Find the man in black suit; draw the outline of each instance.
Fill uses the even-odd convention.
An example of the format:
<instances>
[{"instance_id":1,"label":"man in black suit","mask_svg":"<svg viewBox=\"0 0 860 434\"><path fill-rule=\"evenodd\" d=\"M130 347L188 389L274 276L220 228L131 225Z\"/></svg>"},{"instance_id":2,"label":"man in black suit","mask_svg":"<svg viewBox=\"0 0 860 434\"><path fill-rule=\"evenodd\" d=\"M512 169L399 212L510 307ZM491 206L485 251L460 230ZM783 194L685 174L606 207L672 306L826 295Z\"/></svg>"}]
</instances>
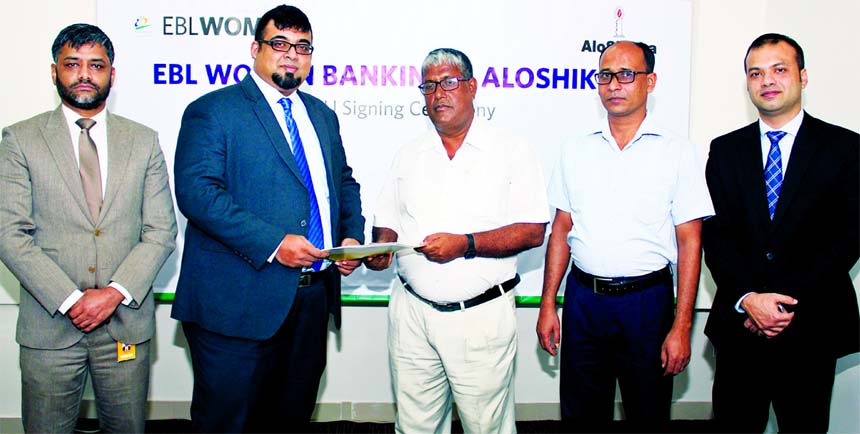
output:
<instances>
[{"instance_id":1,"label":"man in black suit","mask_svg":"<svg viewBox=\"0 0 860 434\"><path fill-rule=\"evenodd\" d=\"M849 272L858 259L860 178L858 174L860 135L817 119L801 110L801 94L808 81L801 47L788 36L767 33L754 40L748 50L745 62L748 92L759 113L759 121L712 141L706 176L717 216L704 222L703 239L705 259L718 288L705 331L716 349L716 371L713 390L714 415L723 431L763 432L768 420L769 404L773 404L780 432L825 432L828 427L836 358L860 350L860 323L853 284Z\"/></svg>"},{"instance_id":2,"label":"man in black suit","mask_svg":"<svg viewBox=\"0 0 860 434\"><path fill-rule=\"evenodd\" d=\"M181 321L189 344L194 374L194 387L191 409L193 429L203 432L279 432L308 429L304 426L311 418L326 358L329 311L340 325L340 276L350 274L360 262L343 260L332 264L323 260L332 246L361 244L365 224L361 213L359 187L346 160L335 113L317 98L297 90L310 73L313 36L308 17L296 7L281 5L262 15L250 51L254 67L241 83L214 91L191 103L185 111L177 144L175 164L176 195L179 208L188 219L182 265L171 316Z\"/></svg>"}]
</instances>

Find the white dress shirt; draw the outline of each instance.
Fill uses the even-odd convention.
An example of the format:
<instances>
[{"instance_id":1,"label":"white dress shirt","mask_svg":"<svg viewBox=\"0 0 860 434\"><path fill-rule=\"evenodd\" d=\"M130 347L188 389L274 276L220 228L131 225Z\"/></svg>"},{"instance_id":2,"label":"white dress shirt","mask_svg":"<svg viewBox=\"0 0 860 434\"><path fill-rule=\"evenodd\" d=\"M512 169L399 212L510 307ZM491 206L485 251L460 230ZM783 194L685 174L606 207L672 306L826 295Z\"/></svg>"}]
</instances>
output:
<instances>
[{"instance_id":1,"label":"white dress shirt","mask_svg":"<svg viewBox=\"0 0 860 434\"><path fill-rule=\"evenodd\" d=\"M663 268L669 263L677 263L676 226L695 219L712 216L714 212L705 180L703 166L697 156L696 148L688 140L672 135L658 126L646 116L632 140L621 150L610 132L608 121L599 129L564 146L549 187L549 203L560 210L571 213L572 227L567 237L575 266L588 273L605 277L619 277L640 276Z\"/></svg>"}]
</instances>

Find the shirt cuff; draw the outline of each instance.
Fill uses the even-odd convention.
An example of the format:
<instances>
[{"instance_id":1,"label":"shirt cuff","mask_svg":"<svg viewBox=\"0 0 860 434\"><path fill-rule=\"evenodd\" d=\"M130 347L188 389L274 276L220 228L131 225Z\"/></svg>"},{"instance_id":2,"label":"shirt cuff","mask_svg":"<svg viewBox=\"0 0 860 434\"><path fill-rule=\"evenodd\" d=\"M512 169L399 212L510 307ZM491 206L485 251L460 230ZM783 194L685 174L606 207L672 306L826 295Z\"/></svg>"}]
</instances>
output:
<instances>
[{"instance_id":1,"label":"shirt cuff","mask_svg":"<svg viewBox=\"0 0 860 434\"><path fill-rule=\"evenodd\" d=\"M83 296L83 292L76 289L73 293L69 295L57 310L60 314L65 315L70 308Z\"/></svg>"},{"instance_id":2,"label":"shirt cuff","mask_svg":"<svg viewBox=\"0 0 860 434\"><path fill-rule=\"evenodd\" d=\"M278 245L276 249L272 253L269 257L268 259L268 263L273 263L274 260L283 242L283 239Z\"/></svg>"},{"instance_id":3,"label":"shirt cuff","mask_svg":"<svg viewBox=\"0 0 860 434\"><path fill-rule=\"evenodd\" d=\"M742 301L749 295L755 293L751 291L745 294L739 298L735 305L735 308L738 313L745 313L745 311L741 306Z\"/></svg>"},{"instance_id":4,"label":"shirt cuff","mask_svg":"<svg viewBox=\"0 0 860 434\"><path fill-rule=\"evenodd\" d=\"M122 302L123 305L128 306L133 300L133 298L127 289L120 284L116 282L112 281L108 286L109 286L115 289L123 295L124 299Z\"/></svg>"}]
</instances>

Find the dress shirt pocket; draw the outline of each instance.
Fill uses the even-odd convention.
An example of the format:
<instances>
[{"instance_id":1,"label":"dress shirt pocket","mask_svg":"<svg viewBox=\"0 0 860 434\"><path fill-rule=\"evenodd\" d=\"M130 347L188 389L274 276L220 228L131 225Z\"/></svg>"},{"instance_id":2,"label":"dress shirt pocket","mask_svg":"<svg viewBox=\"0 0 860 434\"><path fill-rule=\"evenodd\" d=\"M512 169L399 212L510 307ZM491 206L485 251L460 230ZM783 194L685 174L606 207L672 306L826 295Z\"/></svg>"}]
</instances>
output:
<instances>
[{"instance_id":1,"label":"dress shirt pocket","mask_svg":"<svg viewBox=\"0 0 860 434\"><path fill-rule=\"evenodd\" d=\"M633 202L635 207L634 214L637 220L646 225L650 225L663 222L669 215L670 207L665 195L660 192L652 191L638 193L637 197Z\"/></svg>"},{"instance_id":2,"label":"dress shirt pocket","mask_svg":"<svg viewBox=\"0 0 860 434\"><path fill-rule=\"evenodd\" d=\"M412 177L401 177L397 178L398 198L401 204L401 212L406 215L410 216L414 221L419 222L433 219L434 213L439 211L442 204L437 199L436 195L432 186L422 182L422 177L414 176Z\"/></svg>"},{"instance_id":3,"label":"dress shirt pocket","mask_svg":"<svg viewBox=\"0 0 860 434\"><path fill-rule=\"evenodd\" d=\"M463 210L464 220L475 223L476 228L487 229L501 226L508 223L508 203L511 180L504 171L474 170L466 174L463 184L464 192L452 193L453 198L459 199L459 208Z\"/></svg>"}]
</instances>

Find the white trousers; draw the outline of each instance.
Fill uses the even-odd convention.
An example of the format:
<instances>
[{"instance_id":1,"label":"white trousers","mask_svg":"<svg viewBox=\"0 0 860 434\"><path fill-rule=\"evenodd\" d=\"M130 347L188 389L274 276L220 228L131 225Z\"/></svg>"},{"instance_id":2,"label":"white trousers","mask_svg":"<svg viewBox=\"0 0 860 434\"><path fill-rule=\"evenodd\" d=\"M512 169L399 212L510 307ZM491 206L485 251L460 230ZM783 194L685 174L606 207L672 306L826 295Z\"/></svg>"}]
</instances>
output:
<instances>
[{"instance_id":1,"label":"white trousers","mask_svg":"<svg viewBox=\"0 0 860 434\"><path fill-rule=\"evenodd\" d=\"M515 305L513 290L488 302L468 309L451 312L439 312L408 292L398 282L393 289L389 304L389 356L397 408L395 427L398 433L429 433L446 434L451 432L452 398L456 406L465 433L495 433L508 434L516 432L513 381L513 370L517 344Z\"/></svg>"}]
</instances>

